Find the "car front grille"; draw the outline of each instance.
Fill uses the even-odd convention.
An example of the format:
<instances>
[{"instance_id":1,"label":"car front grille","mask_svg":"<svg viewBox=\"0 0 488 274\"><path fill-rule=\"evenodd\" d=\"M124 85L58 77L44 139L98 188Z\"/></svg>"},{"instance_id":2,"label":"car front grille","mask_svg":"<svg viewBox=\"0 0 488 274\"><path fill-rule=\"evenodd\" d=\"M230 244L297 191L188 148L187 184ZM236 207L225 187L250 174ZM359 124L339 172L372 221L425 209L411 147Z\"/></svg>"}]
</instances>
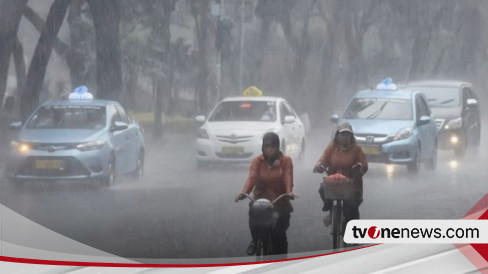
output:
<instances>
[{"instance_id":1,"label":"car front grille","mask_svg":"<svg viewBox=\"0 0 488 274\"><path fill-rule=\"evenodd\" d=\"M28 176L45 177L57 177L80 176L89 176L89 172L79 160L75 158L70 156L64 157L47 157L29 156L24 162L18 169L18 175ZM44 167L42 168L36 167L36 160L44 161L58 161L62 162L62 168Z\"/></svg>"},{"instance_id":2,"label":"car front grille","mask_svg":"<svg viewBox=\"0 0 488 274\"><path fill-rule=\"evenodd\" d=\"M392 141L392 137L385 134L376 134L373 133L369 134L355 134L356 141L360 144L379 144L386 143Z\"/></svg>"},{"instance_id":3,"label":"car front grille","mask_svg":"<svg viewBox=\"0 0 488 274\"><path fill-rule=\"evenodd\" d=\"M36 150L53 152L55 151L64 150L75 149L78 144L68 143L32 143L32 149Z\"/></svg>"},{"instance_id":4,"label":"car front grille","mask_svg":"<svg viewBox=\"0 0 488 274\"><path fill-rule=\"evenodd\" d=\"M215 136L217 140L222 142L234 144L246 142L251 140L255 136L246 136L228 135L217 135Z\"/></svg>"}]
</instances>

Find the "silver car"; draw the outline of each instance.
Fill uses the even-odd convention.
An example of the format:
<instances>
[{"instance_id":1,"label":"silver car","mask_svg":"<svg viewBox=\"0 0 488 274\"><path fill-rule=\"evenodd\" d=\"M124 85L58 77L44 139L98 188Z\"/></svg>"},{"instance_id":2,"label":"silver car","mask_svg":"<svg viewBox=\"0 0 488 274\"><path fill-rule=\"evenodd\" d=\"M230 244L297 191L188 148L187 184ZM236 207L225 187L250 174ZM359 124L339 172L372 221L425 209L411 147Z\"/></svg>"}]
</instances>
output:
<instances>
[{"instance_id":1,"label":"silver car","mask_svg":"<svg viewBox=\"0 0 488 274\"><path fill-rule=\"evenodd\" d=\"M342 116L336 114L331 116L331 121L338 123L348 122L352 125L357 144L361 146L369 162L406 165L410 172L418 172L421 163L424 163L427 169L435 169L437 162L437 139L435 122L425 96L421 92L398 88L387 80L373 89L359 91L351 98Z\"/></svg>"},{"instance_id":2,"label":"silver car","mask_svg":"<svg viewBox=\"0 0 488 274\"><path fill-rule=\"evenodd\" d=\"M16 138L12 141L6 169L6 174L13 182L30 179L95 179L107 185L113 185L117 174L130 172L138 179L142 177L144 160L144 138L142 129L124 110L119 103L114 101L98 100L64 100L44 103L36 109L24 123L20 122L12 123L9 128L19 131Z\"/></svg>"}]
</instances>

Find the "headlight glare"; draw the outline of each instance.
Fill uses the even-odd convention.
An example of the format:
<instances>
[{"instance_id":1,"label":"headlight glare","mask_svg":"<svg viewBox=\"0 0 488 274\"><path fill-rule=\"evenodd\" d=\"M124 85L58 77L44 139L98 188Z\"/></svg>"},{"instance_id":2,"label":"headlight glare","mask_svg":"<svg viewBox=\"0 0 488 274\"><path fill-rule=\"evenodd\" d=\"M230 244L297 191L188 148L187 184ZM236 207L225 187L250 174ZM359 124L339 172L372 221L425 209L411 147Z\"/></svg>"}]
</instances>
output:
<instances>
[{"instance_id":1,"label":"headlight glare","mask_svg":"<svg viewBox=\"0 0 488 274\"><path fill-rule=\"evenodd\" d=\"M455 119L454 119L450 121L446 124L444 128L447 129L458 129L462 127L462 117L460 117Z\"/></svg>"},{"instance_id":2,"label":"headlight glare","mask_svg":"<svg viewBox=\"0 0 488 274\"><path fill-rule=\"evenodd\" d=\"M27 143L20 142L13 140L11 143L11 148L15 149L20 153L26 153L31 149L31 145Z\"/></svg>"}]
</instances>

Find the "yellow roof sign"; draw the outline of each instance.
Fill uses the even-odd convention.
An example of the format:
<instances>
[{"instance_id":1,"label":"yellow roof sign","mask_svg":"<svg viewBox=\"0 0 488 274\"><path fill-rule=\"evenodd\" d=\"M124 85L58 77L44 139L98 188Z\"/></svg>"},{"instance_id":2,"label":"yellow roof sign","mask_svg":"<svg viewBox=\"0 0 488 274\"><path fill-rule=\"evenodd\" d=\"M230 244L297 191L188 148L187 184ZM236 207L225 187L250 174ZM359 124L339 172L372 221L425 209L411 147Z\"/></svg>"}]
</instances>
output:
<instances>
[{"instance_id":1,"label":"yellow roof sign","mask_svg":"<svg viewBox=\"0 0 488 274\"><path fill-rule=\"evenodd\" d=\"M254 86L250 86L242 92L242 95L245 96L263 96L263 91L258 88Z\"/></svg>"}]
</instances>

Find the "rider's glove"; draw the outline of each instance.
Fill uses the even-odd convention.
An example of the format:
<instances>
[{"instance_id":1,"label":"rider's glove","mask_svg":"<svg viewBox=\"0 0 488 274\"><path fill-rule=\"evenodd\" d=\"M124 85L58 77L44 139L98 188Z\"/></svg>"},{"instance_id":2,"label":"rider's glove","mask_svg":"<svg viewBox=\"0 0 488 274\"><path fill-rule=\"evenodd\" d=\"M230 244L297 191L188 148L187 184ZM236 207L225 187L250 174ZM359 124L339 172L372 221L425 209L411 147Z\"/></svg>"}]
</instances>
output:
<instances>
[{"instance_id":1,"label":"rider's glove","mask_svg":"<svg viewBox=\"0 0 488 274\"><path fill-rule=\"evenodd\" d=\"M355 163L357 164L353 165L351 169L353 179L354 178L359 178L363 175L362 172L362 164L360 163Z\"/></svg>"},{"instance_id":2,"label":"rider's glove","mask_svg":"<svg viewBox=\"0 0 488 274\"><path fill-rule=\"evenodd\" d=\"M235 198L235 202L239 202L237 201L242 200L246 198L246 194L244 193L241 193L237 194Z\"/></svg>"},{"instance_id":3,"label":"rider's glove","mask_svg":"<svg viewBox=\"0 0 488 274\"><path fill-rule=\"evenodd\" d=\"M313 173L323 173L325 170L323 166L319 163L318 163L314 166L313 171Z\"/></svg>"}]
</instances>

